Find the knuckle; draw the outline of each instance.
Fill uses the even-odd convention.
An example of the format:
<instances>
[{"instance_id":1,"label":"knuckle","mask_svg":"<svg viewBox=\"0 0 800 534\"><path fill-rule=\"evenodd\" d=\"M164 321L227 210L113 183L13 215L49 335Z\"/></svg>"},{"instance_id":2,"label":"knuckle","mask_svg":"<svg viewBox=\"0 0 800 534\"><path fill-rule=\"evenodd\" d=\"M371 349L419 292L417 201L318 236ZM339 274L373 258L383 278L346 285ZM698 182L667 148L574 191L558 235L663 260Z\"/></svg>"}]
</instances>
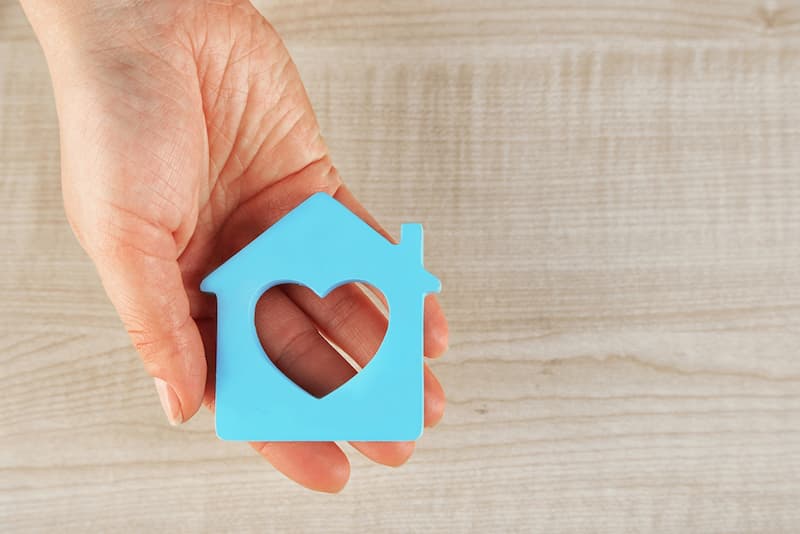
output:
<instances>
[{"instance_id":1,"label":"knuckle","mask_svg":"<svg viewBox=\"0 0 800 534\"><path fill-rule=\"evenodd\" d=\"M174 321L171 325L162 325L159 329L151 328L128 327L127 330L133 345L139 354L146 370L150 375L160 373L165 367L170 366L173 359L178 355L184 352L187 347L187 342L184 329L191 317L187 316L182 322Z\"/></svg>"},{"instance_id":2,"label":"knuckle","mask_svg":"<svg viewBox=\"0 0 800 534\"><path fill-rule=\"evenodd\" d=\"M336 192L340 188L342 184L342 180L338 170L335 165L331 164L327 172L324 177L323 182L323 186L325 190L331 192Z\"/></svg>"},{"instance_id":3,"label":"knuckle","mask_svg":"<svg viewBox=\"0 0 800 534\"><path fill-rule=\"evenodd\" d=\"M311 325L298 330L285 341L277 352L273 359L273 363L283 371L286 372L306 355L312 352L315 345L318 341L319 337L319 333Z\"/></svg>"},{"instance_id":4,"label":"knuckle","mask_svg":"<svg viewBox=\"0 0 800 534\"><path fill-rule=\"evenodd\" d=\"M335 331L348 327L353 321L352 321L357 312L359 303L349 291L351 288L358 289L350 284L342 287L342 293L348 293L339 296L331 305L330 310L330 317L328 327L330 330Z\"/></svg>"}]
</instances>

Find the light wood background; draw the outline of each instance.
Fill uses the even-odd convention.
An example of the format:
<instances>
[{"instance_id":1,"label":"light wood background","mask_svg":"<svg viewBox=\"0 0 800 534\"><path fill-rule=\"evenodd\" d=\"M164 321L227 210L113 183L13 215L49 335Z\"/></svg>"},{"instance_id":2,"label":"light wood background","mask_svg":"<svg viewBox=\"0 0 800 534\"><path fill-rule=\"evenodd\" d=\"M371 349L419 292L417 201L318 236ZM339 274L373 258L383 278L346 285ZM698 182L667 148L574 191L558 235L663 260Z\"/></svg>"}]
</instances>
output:
<instances>
[{"instance_id":1,"label":"light wood background","mask_svg":"<svg viewBox=\"0 0 800 534\"><path fill-rule=\"evenodd\" d=\"M796 532L800 530L800 3L795 1L584 0L263 2L262 9L285 37L302 73L339 167L354 192L395 232L402 221L419 220L426 224L426 263L444 282L443 302L451 320L452 351L434 366L450 398L443 424L424 436L411 463L398 470L371 465L354 454L352 482L340 496L313 494L286 481L244 446L217 441L207 412L178 430L168 427L153 391L85 255L72 238L61 209L56 118L44 59L15 1L0 2L0 530L263 531L408 532Z\"/></svg>"}]
</instances>

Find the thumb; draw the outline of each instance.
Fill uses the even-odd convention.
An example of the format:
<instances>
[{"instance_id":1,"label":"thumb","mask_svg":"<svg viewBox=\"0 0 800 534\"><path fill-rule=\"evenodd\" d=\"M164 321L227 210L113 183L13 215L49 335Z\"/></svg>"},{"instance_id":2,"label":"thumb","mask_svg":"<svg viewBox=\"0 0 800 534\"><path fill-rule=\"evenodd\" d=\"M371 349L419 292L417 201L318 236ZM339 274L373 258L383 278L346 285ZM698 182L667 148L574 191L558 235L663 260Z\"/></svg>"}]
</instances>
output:
<instances>
[{"instance_id":1,"label":"thumb","mask_svg":"<svg viewBox=\"0 0 800 534\"><path fill-rule=\"evenodd\" d=\"M96 265L104 286L143 361L146 371L153 377L162 406L170 423L176 425L188 420L199 409L204 395L207 368L203 343L196 324L191 315L189 302L177 260L168 256L160 257L122 243L111 243L101 253L90 253Z\"/></svg>"}]
</instances>

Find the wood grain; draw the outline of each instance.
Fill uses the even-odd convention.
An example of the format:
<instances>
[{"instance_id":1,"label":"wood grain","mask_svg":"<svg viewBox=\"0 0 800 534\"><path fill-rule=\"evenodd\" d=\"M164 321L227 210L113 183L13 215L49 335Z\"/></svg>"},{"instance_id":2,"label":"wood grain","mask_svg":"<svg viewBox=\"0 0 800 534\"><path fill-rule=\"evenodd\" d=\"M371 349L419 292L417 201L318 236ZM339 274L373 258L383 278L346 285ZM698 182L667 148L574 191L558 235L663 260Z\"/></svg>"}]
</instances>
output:
<instances>
[{"instance_id":1,"label":"wood grain","mask_svg":"<svg viewBox=\"0 0 800 534\"><path fill-rule=\"evenodd\" d=\"M2 530L349 531L522 532L794 532L800 524L800 158L800 3L775 1L425 2L274 2L260 6L290 44L339 167L351 187L393 232L403 221L420 220L426 224L426 265L444 281L443 302L451 322L451 353L433 365L450 397L443 424L423 437L411 462L397 471L369 464L355 455L352 482L341 496L316 495L291 485L242 446L217 441L206 412L179 430L167 426L147 379L87 259L70 234L60 205L57 125L46 65L17 4L3 0L0 4L0 347L0 523Z\"/></svg>"}]
</instances>

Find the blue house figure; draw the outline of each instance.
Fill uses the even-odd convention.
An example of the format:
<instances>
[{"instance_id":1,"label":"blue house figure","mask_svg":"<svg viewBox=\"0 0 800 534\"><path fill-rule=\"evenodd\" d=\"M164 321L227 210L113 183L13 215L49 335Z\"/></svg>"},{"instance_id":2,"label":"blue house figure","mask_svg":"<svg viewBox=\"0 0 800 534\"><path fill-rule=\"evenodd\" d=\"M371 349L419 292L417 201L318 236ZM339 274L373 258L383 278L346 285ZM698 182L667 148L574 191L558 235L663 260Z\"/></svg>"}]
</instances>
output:
<instances>
[{"instance_id":1,"label":"blue house figure","mask_svg":"<svg viewBox=\"0 0 800 534\"><path fill-rule=\"evenodd\" d=\"M200 289L217 295L218 313L216 383L216 431L220 438L230 440L278 441L331 441L338 440L379 441L414 440L421 434L423 425L423 309L425 294L440 291L440 281L425 270L422 263L422 227L418 224L402 224L400 244L392 244L336 200L325 193L317 193L307 199L204 279ZM260 296L270 287L285 283L305 284L322 298L338 285L355 281L370 283L382 291L388 303L390 320L384 339L372 361L345 384L321 398L314 397L286 377L265 354L255 331L255 306Z\"/></svg>"}]
</instances>

